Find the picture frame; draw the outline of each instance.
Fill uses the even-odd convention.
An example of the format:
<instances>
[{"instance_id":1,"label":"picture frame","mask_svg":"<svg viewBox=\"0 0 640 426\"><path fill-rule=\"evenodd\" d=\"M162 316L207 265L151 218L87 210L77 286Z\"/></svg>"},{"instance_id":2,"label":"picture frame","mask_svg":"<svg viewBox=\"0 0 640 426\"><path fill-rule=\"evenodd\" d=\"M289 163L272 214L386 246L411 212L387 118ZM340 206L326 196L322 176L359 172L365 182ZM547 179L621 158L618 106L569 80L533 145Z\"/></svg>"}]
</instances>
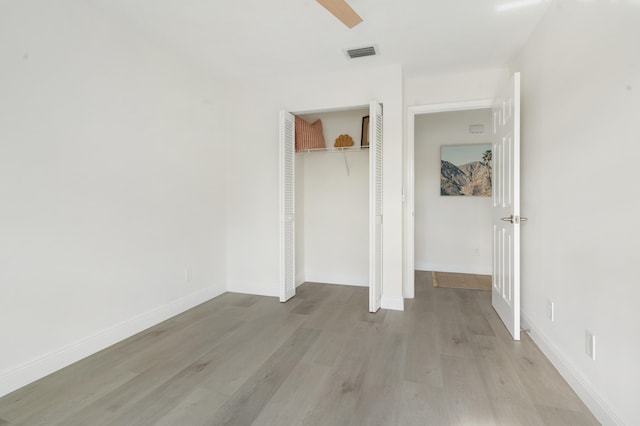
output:
<instances>
[{"instance_id":1,"label":"picture frame","mask_svg":"<svg viewBox=\"0 0 640 426\"><path fill-rule=\"evenodd\" d=\"M361 143L361 147L369 147L369 120L370 116L364 116L362 119Z\"/></svg>"},{"instance_id":2,"label":"picture frame","mask_svg":"<svg viewBox=\"0 0 640 426\"><path fill-rule=\"evenodd\" d=\"M481 144L455 145L441 145L440 196L473 196L490 197L492 193L492 147L490 142Z\"/></svg>"}]
</instances>

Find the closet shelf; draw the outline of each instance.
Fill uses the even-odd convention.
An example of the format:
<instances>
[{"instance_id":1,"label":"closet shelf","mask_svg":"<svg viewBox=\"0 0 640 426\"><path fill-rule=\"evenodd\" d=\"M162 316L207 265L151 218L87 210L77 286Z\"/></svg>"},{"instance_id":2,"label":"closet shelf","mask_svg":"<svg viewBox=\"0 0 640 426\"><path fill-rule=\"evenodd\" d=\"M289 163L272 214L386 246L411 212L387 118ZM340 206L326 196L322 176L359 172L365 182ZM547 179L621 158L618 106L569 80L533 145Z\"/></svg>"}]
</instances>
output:
<instances>
[{"instance_id":1,"label":"closet shelf","mask_svg":"<svg viewBox=\"0 0 640 426\"><path fill-rule=\"evenodd\" d=\"M349 147L335 147L323 148L307 149L297 152L297 154L309 153L318 152L342 153L346 170L347 176L350 176L350 169L348 160L345 152L352 152L364 150L368 150L368 146L363 147L359 146L351 146Z\"/></svg>"},{"instance_id":2,"label":"closet shelf","mask_svg":"<svg viewBox=\"0 0 640 426\"><path fill-rule=\"evenodd\" d=\"M346 152L366 150L370 148L367 146L363 147L359 146L351 146L347 147L336 147L320 148L306 149L295 152L298 154L306 153L323 152Z\"/></svg>"}]
</instances>

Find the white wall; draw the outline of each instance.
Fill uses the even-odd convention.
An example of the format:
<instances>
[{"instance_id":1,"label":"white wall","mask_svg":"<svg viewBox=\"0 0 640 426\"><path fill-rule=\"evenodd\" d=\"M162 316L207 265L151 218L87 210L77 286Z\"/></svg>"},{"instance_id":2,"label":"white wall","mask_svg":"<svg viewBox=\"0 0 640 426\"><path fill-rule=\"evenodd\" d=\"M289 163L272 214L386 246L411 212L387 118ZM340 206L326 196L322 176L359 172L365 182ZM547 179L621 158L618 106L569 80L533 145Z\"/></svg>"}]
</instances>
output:
<instances>
[{"instance_id":1,"label":"white wall","mask_svg":"<svg viewBox=\"0 0 640 426\"><path fill-rule=\"evenodd\" d=\"M125 29L107 21L82 2L54 3L24 0L0 3L0 236L0 341L0 391L1 395L218 294L225 290L224 146L219 104L224 97L206 76L183 67ZM190 278L185 281L185 268L190 270Z\"/></svg>"},{"instance_id":2,"label":"white wall","mask_svg":"<svg viewBox=\"0 0 640 426\"><path fill-rule=\"evenodd\" d=\"M306 176L304 181L305 203L305 276L307 281L351 285L368 286L369 260L369 204L368 151L346 153L351 175L347 176L343 155L339 153L314 153L304 154Z\"/></svg>"},{"instance_id":3,"label":"white wall","mask_svg":"<svg viewBox=\"0 0 640 426\"><path fill-rule=\"evenodd\" d=\"M399 65L344 73L293 76L246 83L246 87L236 97L231 108L239 111L229 143L230 151L227 244L229 290L275 296L278 292L278 228L278 110L285 109L292 111L315 111L364 105L375 99L384 104L384 147L383 151L384 183L384 217L383 306L401 308L403 303L401 282L402 268L402 74Z\"/></svg>"},{"instance_id":4,"label":"white wall","mask_svg":"<svg viewBox=\"0 0 640 426\"><path fill-rule=\"evenodd\" d=\"M637 307L640 297L637 264L640 253L636 220L640 215L636 181L640 146L637 128L640 116L640 48L640 5L636 2L560 2L552 6L524 49L514 69L522 71L523 94L522 99L522 213L530 218L522 228L522 312L537 341L604 424L640 424L637 397L640 393L640 312ZM596 335L596 361L586 357L584 348L585 328ZM556 318L553 323L546 318L545 299L555 302Z\"/></svg>"},{"instance_id":5,"label":"white wall","mask_svg":"<svg viewBox=\"0 0 640 426\"><path fill-rule=\"evenodd\" d=\"M304 256L305 272L305 281L350 285L369 286L369 150L360 151L299 153L296 155L297 165L304 163L304 249L296 252ZM360 146L361 125L363 116L370 115L367 109L320 113L301 116L310 123L318 119L322 120L325 139L327 147L331 147L340 134L349 134L354 140L354 146ZM345 163L345 155L349 166L349 176Z\"/></svg>"},{"instance_id":6,"label":"white wall","mask_svg":"<svg viewBox=\"0 0 640 426\"><path fill-rule=\"evenodd\" d=\"M415 121L415 250L415 269L420 270L483 274L492 275L491 197L447 196L440 196L440 148L444 145L491 143L491 112L488 108L474 110L424 114L416 116ZM478 134L471 134L468 127L473 124L484 124L486 133Z\"/></svg>"},{"instance_id":7,"label":"white wall","mask_svg":"<svg viewBox=\"0 0 640 426\"><path fill-rule=\"evenodd\" d=\"M493 69L482 69L450 74L406 78L404 87L405 106L429 105L433 104L492 99L500 82L507 76L508 70L504 68L497 68Z\"/></svg>"}]
</instances>

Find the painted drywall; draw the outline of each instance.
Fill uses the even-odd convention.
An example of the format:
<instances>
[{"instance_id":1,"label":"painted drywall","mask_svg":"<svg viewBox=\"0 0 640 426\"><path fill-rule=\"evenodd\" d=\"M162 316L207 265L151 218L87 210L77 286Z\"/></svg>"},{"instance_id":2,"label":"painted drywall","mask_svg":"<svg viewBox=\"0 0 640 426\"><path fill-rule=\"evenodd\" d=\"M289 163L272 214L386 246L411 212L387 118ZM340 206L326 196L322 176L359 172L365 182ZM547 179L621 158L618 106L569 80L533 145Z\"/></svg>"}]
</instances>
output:
<instances>
[{"instance_id":1,"label":"painted drywall","mask_svg":"<svg viewBox=\"0 0 640 426\"><path fill-rule=\"evenodd\" d=\"M491 68L486 69L471 70L463 72L439 75L419 76L414 76L405 80L404 89L405 106L429 105L443 103L492 99L495 95L498 85L508 74L508 68Z\"/></svg>"},{"instance_id":2,"label":"painted drywall","mask_svg":"<svg viewBox=\"0 0 640 426\"><path fill-rule=\"evenodd\" d=\"M640 338L640 316L637 306L640 295L636 265L640 254L634 218L640 217L640 208L635 181L640 148L637 129L640 115L640 48L640 5L636 2L586 2L560 1L552 6L515 63L514 70L522 71L522 213L530 219L522 228L522 312L534 336L603 424L640 424L637 396L640 392ZM596 360L591 360L585 353L585 328L596 335ZM555 302L555 322L546 317L546 299Z\"/></svg>"},{"instance_id":3,"label":"painted drywall","mask_svg":"<svg viewBox=\"0 0 640 426\"><path fill-rule=\"evenodd\" d=\"M224 148L222 92L210 83L210 76L188 69L128 30L106 19L83 2L51 3L25 0L0 3L0 200L0 289L0 395L8 392L218 294L225 290Z\"/></svg>"},{"instance_id":4,"label":"painted drywall","mask_svg":"<svg viewBox=\"0 0 640 426\"><path fill-rule=\"evenodd\" d=\"M303 211L304 223L304 247L297 247L296 253L297 257L303 256L305 267L304 275L306 281L349 285L368 286L369 260L369 150L359 151L297 153L296 158L296 166L304 164L304 180L297 183L297 188L304 187L301 191L304 201ZM354 140L354 146L360 146L362 117L369 115L368 109L351 110L305 115L300 116L310 123L321 119L327 147L332 147L337 137L342 134L349 134Z\"/></svg>"},{"instance_id":5,"label":"painted drywall","mask_svg":"<svg viewBox=\"0 0 640 426\"><path fill-rule=\"evenodd\" d=\"M491 143L491 112L488 108L475 110L435 113L418 115L415 119L414 159L415 169L415 270L436 271L483 274L492 274L491 197L440 196L440 148L445 145L453 145ZM475 124L484 124L485 133L470 133L469 126Z\"/></svg>"},{"instance_id":6,"label":"painted drywall","mask_svg":"<svg viewBox=\"0 0 640 426\"><path fill-rule=\"evenodd\" d=\"M227 229L228 288L233 291L274 296L278 294L279 269L278 264L279 241L278 192L278 111L284 109L295 112L309 112L365 105L375 99L384 104L383 147L384 189L383 213L384 217L383 306L399 309L403 306L401 282L402 267L402 72L399 65L348 72L291 76L265 81L247 81L234 98L230 107L241 112L232 120L235 130L229 142L230 156L228 168L229 178Z\"/></svg>"}]
</instances>

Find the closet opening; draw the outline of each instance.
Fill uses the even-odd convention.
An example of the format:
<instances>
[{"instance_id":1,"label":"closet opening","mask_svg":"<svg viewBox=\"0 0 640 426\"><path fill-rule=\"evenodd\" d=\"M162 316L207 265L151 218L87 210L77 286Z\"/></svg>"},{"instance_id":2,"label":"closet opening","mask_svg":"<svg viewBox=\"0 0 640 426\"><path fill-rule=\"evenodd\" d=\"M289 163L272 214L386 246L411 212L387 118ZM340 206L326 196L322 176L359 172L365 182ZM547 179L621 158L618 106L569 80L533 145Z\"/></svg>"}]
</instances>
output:
<instances>
[{"instance_id":1,"label":"closet opening","mask_svg":"<svg viewBox=\"0 0 640 426\"><path fill-rule=\"evenodd\" d=\"M362 120L370 114L366 108L344 111L295 115L307 123L321 123L327 150L301 150L296 153L295 163L296 177L296 285L306 282L360 286L369 285L368 250L369 228L368 224L369 194L368 190L369 176L369 150L367 145L360 147ZM342 148L333 148L340 135L348 135L353 145Z\"/></svg>"},{"instance_id":2,"label":"closet opening","mask_svg":"<svg viewBox=\"0 0 640 426\"><path fill-rule=\"evenodd\" d=\"M369 311L374 312L378 309L381 292L381 194L381 166L382 122L381 107L376 103L371 117L372 105L321 111L289 113L283 111L281 119L281 302L295 296L295 288L304 283L317 283L369 287ZM318 143L318 134L322 135L324 147Z\"/></svg>"}]
</instances>

